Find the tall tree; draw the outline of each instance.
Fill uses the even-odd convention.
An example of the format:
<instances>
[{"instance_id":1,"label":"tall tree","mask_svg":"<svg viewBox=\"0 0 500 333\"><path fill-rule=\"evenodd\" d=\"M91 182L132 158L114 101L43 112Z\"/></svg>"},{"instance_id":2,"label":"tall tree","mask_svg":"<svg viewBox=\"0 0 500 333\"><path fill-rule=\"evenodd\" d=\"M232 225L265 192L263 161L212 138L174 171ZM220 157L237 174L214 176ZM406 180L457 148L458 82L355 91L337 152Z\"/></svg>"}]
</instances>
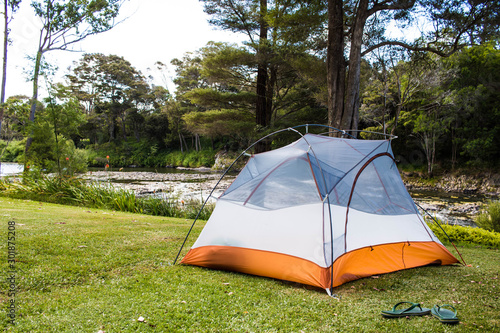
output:
<instances>
[{"instance_id":1,"label":"tall tree","mask_svg":"<svg viewBox=\"0 0 500 333\"><path fill-rule=\"evenodd\" d=\"M7 60L9 40L9 35L10 31L9 24L12 18L12 15L19 7L21 0L4 0L3 17L4 15L4 34L3 53L2 72L2 76L0 92L0 134L2 130L2 124L4 116L5 100L6 81L7 75ZM1 169L1 160L0 162L0 171ZM8 16L10 12L11 16Z\"/></svg>"},{"instance_id":2,"label":"tall tree","mask_svg":"<svg viewBox=\"0 0 500 333\"><path fill-rule=\"evenodd\" d=\"M61 163L62 153L61 140L68 140L74 135L78 133L78 128L84 121L83 111L81 113L81 106L78 101L74 98L69 99L62 104L58 104L56 96L44 99L47 105L45 111L44 120L51 125L50 127L52 130L55 141L55 145L54 149L58 174L61 175Z\"/></svg>"},{"instance_id":3,"label":"tall tree","mask_svg":"<svg viewBox=\"0 0 500 333\"><path fill-rule=\"evenodd\" d=\"M297 54L305 51L315 39L316 35L321 33L320 28L322 21L318 19L324 14L321 0L300 1L296 0L200 0L205 4L205 12L211 15L210 23L226 30L244 34L249 38L246 44L255 56L255 122L260 127L266 127L270 125L273 111L273 99L277 91L278 73L283 64L289 73L294 68L290 66L291 60L297 58Z\"/></svg>"},{"instance_id":4,"label":"tall tree","mask_svg":"<svg viewBox=\"0 0 500 333\"><path fill-rule=\"evenodd\" d=\"M9 40L9 36L10 30L9 25L12 18L12 14L16 12L19 7L21 0L4 0L4 9L3 13L4 19L4 32L3 53L2 72L2 76L0 96L0 133L2 128L2 122L4 113L5 93L6 88L7 68L7 60Z\"/></svg>"},{"instance_id":5,"label":"tall tree","mask_svg":"<svg viewBox=\"0 0 500 333\"><path fill-rule=\"evenodd\" d=\"M249 45L254 49L257 62L256 94L255 113L256 124L264 127L267 126L270 116L266 114L267 110L267 98L268 62L268 55L269 51L268 44L268 30L269 28L267 20L268 8L268 0L199 0L205 3L205 11L212 16L210 23L230 31L244 33L250 40Z\"/></svg>"},{"instance_id":6,"label":"tall tree","mask_svg":"<svg viewBox=\"0 0 500 333\"><path fill-rule=\"evenodd\" d=\"M136 114L138 110L147 109L154 106L154 99L149 95L150 90L143 75L122 57L114 55L85 54L75 66L72 73L67 76L70 91L85 105L89 121L96 117L101 119L96 121L99 126L106 124L109 134L109 142L114 140L118 131L118 119L120 120L123 139L127 134L126 126L129 114ZM102 119L103 114L106 120Z\"/></svg>"},{"instance_id":7,"label":"tall tree","mask_svg":"<svg viewBox=\"0 0 500 333\"><path fill-rule=\"evenodd\" d=\"M268 93L266 93L268 80L268 25L266 18L268 8L267 5L267 0L260 0L259 5L259 15L258 19L259 27L259 40L256 54L258 66L257 67L256 94L256 124L264 127L268 125L270 117L267 106L267 99Z\"/></svg>"},{"instance_id":8,"label":"tall tree","mask_svg":"<svg viewBox=\"0 0 500 333\"><path fill-rule=\"evenodd\" d=\"M442 56L450 55L466 45L476 44L498 36L500 0L471 1L443 0L388 0L384 1L374 0L328 0L328 44L327 48L329 125L348 130L357 130L359 115L359 94L361 59L372 51L384 46L398 46L415 52L420 51L432 52ZM408 26L413 20L418 20L432 22L435 30L427 32L423 37L413 42L386 38L385 30L390 20Z\"/></svg>"},{"instance_id":9,"label":"tall tree","mask_svg":"<svg viewBox=\"0 0 500 333\"><path fill-rule=\"evenodd\" d=\"M189 114L183 117L188 129L195 134L206 135L209 131L211 137L224 136L231 134L233 138L240 137L245 142L250 138L247 134L255 130L255 105L256 101L255 80L255 69L257 65L255 57L247 48L223 43L211 42L197 52L196 62L190 71L185 70L189 62L186 57L183 62L176 62L178 67L176 82L178 86L177 98L182 102L188 112L194 112L199 114L193 115ZM268 79L268 86L273 86L274 93L267 106L271 108L265 113L269 115L271 126L295 123L303 119L307 122L313 122L321 116L320 122L325 122L325 107L318 107L318 103L315 98L318 90L317 86L324 85L324 80L316 82L300 75L305 72L311 74L316 72L315 66L322 63L315 56L305 54L293 55L285 61L273 61L269 70L274 80ZM318 72L324 77L324 65ZM227 122L239 122L238 126Z\"/></svg>"},{"instance_id":10,"label":"tall tree","mask_svg":"<svg viewBox=\"0 0 500 333\"><path fill-rule=\"evenodd\" d=\"M165 108L168 117L170 133L167 139L168 145L178 139L180 148L182 152L188 149L184 136L185 123L182 118L184 114L197 108L185 95L194 90L209 88L210 83L201 73L202 65L201 67L202 57L201 52L198 51L193 53L189 52L181 59L172 59L171 64L175 66L176 78L173 80L177 87L177 91L176 102L169 103Z\"/></svg>"},{"instance_id":11,"label":"tall tree","mask_svg":"<svg viewBox=\"0 0 500 333\"><path fill-rule=\"evenodd\" d=\"M32 79L33 83L33 94L29 120L33 124L35 121L35 116L38 97L39 84L38 84L43 58L46 52L57 50L68 50L73 45L83 40L89 36L101 33L109 30L114 27L115 23L114 19L117 17L121 3L125 0L39 0L31 3L36 15L42 21L42 26L40 31L38 48L35 55L33 73ZM28 153L33 140L32 136L29 136L26 143L25 152Z\"/></svg>"}]
</instances>

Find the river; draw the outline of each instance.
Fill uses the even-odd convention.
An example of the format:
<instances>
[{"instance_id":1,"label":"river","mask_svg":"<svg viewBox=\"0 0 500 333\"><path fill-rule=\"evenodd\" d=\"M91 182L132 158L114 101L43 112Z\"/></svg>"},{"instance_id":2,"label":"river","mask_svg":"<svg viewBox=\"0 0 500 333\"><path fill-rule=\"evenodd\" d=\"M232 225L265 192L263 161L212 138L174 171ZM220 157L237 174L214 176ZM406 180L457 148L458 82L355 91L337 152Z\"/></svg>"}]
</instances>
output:
<instances>
[{"instance_id":1,"label":"river","mask_svg":"<svg viewBox=\"0 0 500 333\"><path fill-rule=\"evenodd\" d=\"M181 200L205 200L221 177L221 173L213 172L208 169L188 169L160 168L156 169L130 168L124 168L117 170L104 171L103 169L91 168L82 178L127 189L134 191L138 195L153 195L174 198ZM491 199L499 198L477 194L466 195L462 193L456 193L441 191L424 191L411 189L410 193L415 202L433 216L449 224L453 224L475 226L474 217L479 211L482 204ZM22 165L11 163L2 163L1 176L10 175L23 172ZM236 176L232 174L226 176L218 185L211 198L216 198L227 188Z\"/></svg>"},{"instance_id":2,"label":"river","mask_svg":"<svg viewBox=\"0 0 500 333\"><path fill-rule=\"evenodd\" d=\"M16 174L22 173L23 169L23 165L22 164L6 162L1 162L0 167L0 177L13 175Z\"/></svg>"}]
</instances>

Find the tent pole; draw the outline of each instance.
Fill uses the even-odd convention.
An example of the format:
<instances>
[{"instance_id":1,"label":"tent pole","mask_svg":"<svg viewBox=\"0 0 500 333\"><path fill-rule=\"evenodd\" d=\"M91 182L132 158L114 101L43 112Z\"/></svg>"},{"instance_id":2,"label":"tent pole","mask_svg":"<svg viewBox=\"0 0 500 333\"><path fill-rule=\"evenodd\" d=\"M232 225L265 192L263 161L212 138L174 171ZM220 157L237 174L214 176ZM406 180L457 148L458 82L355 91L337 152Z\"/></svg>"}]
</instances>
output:
<instances>
[{"instance_id":1,"label":"tent pole","mask_svg":"<svg viewBox=\"0 0 500 333\"><path fill-rule=\"evenodd\" d=\"M322 179L325 192L325 197L323 200L323 206L326 200L328 207L328 211L330 226L330 243L331 243L330 247L331 257L330 256L331 262L331 279L330 288L328 292L331 297L333 290L333 278L334 274L333 272L334 250L334 246L333 242L334 236L332 216L331 211L331 207L329 197L329 192L323 170L321 166L320 162L314 150L311 145L303 135L302 137L306 143L307 143L320 171L321 179ZM314 174L314 171L311 165L311 170ZM308 126L307 124L306 130L308 130ZM323 208L324 211L324 205Z\"/></svg>"},{"instance_id":2,"label":"tent pole","mask_svg":"<svg viewBox=\"0 0 500 333\"><path fill-rule=\"evenodd\" d=\"M296 132L301 135L303 134L292 128L288 128L279 130L267 135L256 141L242 152L231 164L225 171L220 178L216 184L212 189L209 195L198 212L183 242L173 263L175 265L189 236L203 209L206 205L209 199L213 193L224 177L242 156L247 155L247 151L249 150L257 144L262 141L273 135L278 134L278 133L291 130Z\"/></svg>"},{"instance_id":3,"label":"tent pole","mask_svg":"<svg viewBox=\"0 0 500 333\"><path fill-rule=\"evenodd\" d=\"M436 219L426 210L417 203L414 200L415 205L416 205L423 211L437 224L447 237L450 242L454 247L456 251L459 255L462 260L464 266L466 263L462 256L448 234L446 232L437 219Z\"/></svg>"},{"instance_id":4,"label":"tent pole","mask_svg":"<svg viewBox=\"0 0 500 333\"><path fill-rule=\"evenodd\" d=\"M224 177L238 160L244 155L248 149L247 149L236 158L232 163L225 171L220 178L216 184L212 189L210 193L207 197L202 206L198 212L186 236L173 263L175 265L186 242L189 236L203 209L206 205L211 196Z\"/></svg>"}]
</instances>

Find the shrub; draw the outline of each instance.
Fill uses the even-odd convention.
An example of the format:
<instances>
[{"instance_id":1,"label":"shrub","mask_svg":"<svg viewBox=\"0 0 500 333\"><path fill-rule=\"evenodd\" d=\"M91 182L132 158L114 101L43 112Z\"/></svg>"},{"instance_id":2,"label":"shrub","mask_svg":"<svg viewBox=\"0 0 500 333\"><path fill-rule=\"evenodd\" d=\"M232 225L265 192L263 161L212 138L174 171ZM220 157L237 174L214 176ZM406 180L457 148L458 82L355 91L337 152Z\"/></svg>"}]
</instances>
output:
<instances>
[{"instance_id":1,"label":"shrub","mask_svg":"<svg viewBox=\"0 0 500 333\"><path fill-rule=\"evenodd\" d=\"M8 162L21 162L24 155L25 141L27 140L16 141L14 140L8 143L4 140L0 140L0 155L1 161Z\"/></svg>"},{"instance_id":2,"label":"shrub","mask_svg":"<svg viewBox=\"0 0 500 333\"><path fill-rule=\"evenodd\" d=\"M442 229L435 223L427 223L433 232L443 243L447 243L451 240L453 243L466 245L469 244L481 245L489 247L500 248L500 233L490 231L480 228L449 225L442 225ZM443 231L443 228L449 238L447 237Z\"/></svg>"},{"instance_id":3,"label":"shrub","mask_svg":"<svg viewBox=\"0 0 500 333\"><path fill-rule=\"evenodd\" d=\"M500 232L500 201L489 201L488 203L481 213L476 217L475 221L478 226L487 230L498 232Z\"/></svg>"}]
</instances>

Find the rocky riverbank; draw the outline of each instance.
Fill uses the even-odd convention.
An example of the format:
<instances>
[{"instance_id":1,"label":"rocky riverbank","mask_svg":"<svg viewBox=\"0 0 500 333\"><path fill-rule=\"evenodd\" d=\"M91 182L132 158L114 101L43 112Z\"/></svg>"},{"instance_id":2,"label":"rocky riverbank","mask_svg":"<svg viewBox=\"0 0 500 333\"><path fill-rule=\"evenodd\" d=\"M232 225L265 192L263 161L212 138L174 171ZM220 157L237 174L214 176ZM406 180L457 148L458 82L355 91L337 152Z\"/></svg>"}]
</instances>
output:
<instances>
[{"instance_id":1,"label":"rocky riverbank","mask_svg":"<svg viewBox=\"0 0 500 333\"><path fill-rule=\"evenodd\" d=\"M456 174L448 174L431 179L427 179L415 173L407 172L402 172L402 177L406 187L410 190L419 190L440 191L464 194L466 195L477 194L494 196L498 197L500 194L500 174L496 173L483 173L474 175Z\"/></svg>"},{"instance_id":2,"label":"rocky riverbank","mask_svg":"<svg viewBox=\"0 0 500 333\"><path fill-rule=\"evenodd\" d=\"M498 200L500 193L500 174L490 173L486 173L473 175L455 174L449 174L431 179L426 178L414 173L403 172L402 177L405 184L417 204L434 216L449 224L470 225L474 226L474 219L476 215L480 213L482 206L489 200Z\"/></svg>"}]
</instances>

